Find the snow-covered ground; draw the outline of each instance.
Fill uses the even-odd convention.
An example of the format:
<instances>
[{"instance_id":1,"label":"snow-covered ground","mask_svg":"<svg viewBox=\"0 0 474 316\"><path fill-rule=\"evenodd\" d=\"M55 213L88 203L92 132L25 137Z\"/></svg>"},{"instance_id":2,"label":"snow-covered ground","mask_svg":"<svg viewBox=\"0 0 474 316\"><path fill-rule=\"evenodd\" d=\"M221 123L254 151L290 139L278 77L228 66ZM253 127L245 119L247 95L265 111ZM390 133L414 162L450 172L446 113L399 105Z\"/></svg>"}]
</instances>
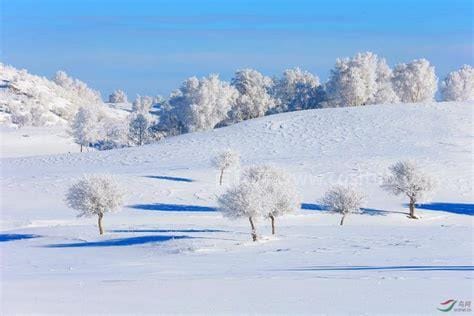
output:
<instances>
[{"instance_id":1,"label":"snow-covered ground","mask_svg":"<svg viewBox=\"0 0 474 316\"><path fill-rule=\"evenodd\" d=\"M0 127L0 155L2 158L9 157L20 157L41 155L63 153L74 153L78 152L80 147L74 142L70 134L66 131L64 127L25 127L18 129L19 128Z\"/></svg>"},{"instance_id":2,"label":"snow-covered ground","mask_svg":"<svg viewBox=\"0 0 474 316\"><path fill-rule=\"evenodd\" d=\"M1 159L2 187L0 235L1 267L1 314L151 314L174 313L224 314L435 314L440 303L449 299L473 301L473 114L474 102L372 106L304 111L274 115L207 132L189 134L166 139L159 144L104 152L77 153ZM229 221L215 211L216 196L225 189L218 186L218 174L211 166L210 159L216 152L229 147L241 152L244 165L271 163L285 169L294 175L304 203L297 214L277 219L277 237L271 237L269 223L258 221L259 242L251 242L247 220ZM63 200L67 187L85 173L109 173L115 175L127 192L126 207L118 214L107 214L104 220L106 235L99 238L95 219L76 219L74 211L67 208ZM391 196L378 187L391 162L408 158L416 160L437 177L439 186L431 202L417 209L420 220L408 220L403 198ZM339 226L339 216L321 211L318 200L327 188L336 183L352 183L366 194L366 208L362 214L349 216L343 227ZM19 148L3 147L3 157L19 156ZM223 178L226 185L236 180L235 172ZM2 132L3 139L8 139L10 134Z\"/></svg>"}]
</instances>

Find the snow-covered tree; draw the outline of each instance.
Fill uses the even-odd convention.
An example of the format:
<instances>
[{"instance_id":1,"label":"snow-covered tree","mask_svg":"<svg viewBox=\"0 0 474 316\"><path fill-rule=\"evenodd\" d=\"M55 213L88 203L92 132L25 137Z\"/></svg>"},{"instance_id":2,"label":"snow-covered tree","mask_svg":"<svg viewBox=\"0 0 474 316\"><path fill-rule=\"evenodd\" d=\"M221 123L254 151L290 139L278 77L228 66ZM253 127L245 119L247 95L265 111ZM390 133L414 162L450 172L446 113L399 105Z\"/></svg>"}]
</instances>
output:
<instances>
[{"instance_id":1,"label":"snow-covered tree","mask_svg":"<svg viewBox=\"0 0 474 316\"><path fill-rule=\"evenodd\" d=\"M240 157L239 153L233 150L229 149L226 150L220 153L215 157L212 160L212 165L218 169L220 173L219 180L219 184L222 185L223 175L225 171L226 170L230 168L235 168L239 166L240 164Z\"/></svg>"},{"instance_id":2,"label":"snow-covered tree","mask_svg":"<svg viewBox=\"0 0 474 316\"><path fill-rule=\"evenodd\" d=\"M450 72L447 76L443 81L441 85L441 91L444 101L463 101L474 100L474 68L469 65L463 65L460 69L456 71Z\"/></svg>"},{"instance_id":3,"label":"snow-covered tree","mask_svg":"<svg viewBox=\"0 0 474 316\"><path fill-rule=\"evenodd\" d=\"M434 66L431 66L428 60L424 59L418 59L407 64L403 63L399 64L394 68L392 82L394 91L395 91L401 101L406 103L413 102L421 102L434 100L435 92L436 94L438 80L436 76Z\"/></svg>"},{"instance_id":4,"label":"snow-covered tree","mask_svg":"<svg viewBox=\"0 0 474 316\"><path fill-rule=\"evenodd\" d=\"M109 95L109 103L128 103L127 96L123 90L117 89L119 90L115 90L112 94Z\"/></svg>"},{"instance_id":5,"label":"snow-covered tree","mask_svg":"<svg viewBox=\"0 0 474 316\"><path fill-rule=\"evenodd\" d=\"M136 113L147 114L150 110L153 105L154 99L153 97L147 96L142 96L138 95L134 102L132 104L132 111Z\"/></svg>"},{"instance_id":6,"label":"snow-covered tree","mask_svg":"<svg viewBox=\"0 0 474 316\"><path fill-rule=\"evenodd\" d=\"M100 127L102 132L100 137L94 145L95 148L99 150L109 150L128 146L129 142L129 122L124 120L105 116L100 121Z\"/></svg>"},{"instance_id":7,"label":"snow-covered tree","mask_svg":"<svg viewBox=\"0 0 474 316\"><path fill-rule=\"evenodd\" d=\"M330 78L326 86L329 105L337 107L352 106L357 106L376 103L391 103L399 101L393 91L390 80L392 75L390 70L385 60L370 52L365 53L359 53L352 58L338 59L336 62L335 68L331 71Z\"/></svg>"},{"instance_id":8,"label":"snow-covered tree","mask_svg":"<svg viewBox=\"0 0 474 316\"><path fill-rule=\"evenodd\" d=\"M272 232L273 236L275 233L275 218L286 214L295 212L300 207L300 198L296 191L296 187L293 179L288 173L281 169L267 165L255 166L247 168L242 174L241 181L245 183L250 183L259 188L259 192L261 195L261 214L262 216L271 220Z\"/></svg>"},{"instance_id":9,"label":"snow-covered tree","mask_svg":"<svg viewBox=\"0 0 474 316\"><path fill-rule=\"evenodd\" d=\"M148 142L149 137L150 119L149 115L138 112L139 113L131 113L129 120L129 138L131 142L135 145L140 146Z\"/></svg>"},{"instance_id":10,"label":"snow-covered tree","mask_svg":"<svg viewBox=\"0 0 474 316\"><path fill-rule=\"evenodd\" d=\"M115 211L121 207L123 199L123 193L113 178L106 176L85 176L85 177L71 186L68 191L66 197L66 201L69 207L79 211L78 217L84 216L89 217L97 215L98 217L98 224L100 236L104 232L102 224L102 219L105 213Z\"/></svg>"},{"instance_id":11,"label":"snow-covered tree","mask_svg":"<svg viewBox=\"0 0 474 316\"><path fill-rule=\"evenodd\" d=\"M398 97L393 88L392 81L393 73L391 69L383 58L379 58L377 61L376 74L376 89L374 95L368 98L367 104L387 104L396 103L400 101Z\"/></svg>"},{"instance_id":12,"label":"snow-covered tree","mask_svg":"<svg viewBox=\"0 0 474 316\"><path fill-rule=\"evenodd\" d=\"M230 118L230 122L234 123L263 116L270 108L274 106L274 100L268 92L272 85L272 80L254 69L243 69L237 71L234 77L231 81L231 85L236 88L239 93L239 95L229 114Z\"/></svg>"},{"instance_id":13,"label":"snow-covered tree","mask_svg":"<svg viewBox=\"0 0 474 316\"><path fill-rule=\"evenodd\" d=\"M179 129L183 132L190 132L207 130L212 129L224 121L228 118L228 113L234 104L238 95L238 91L227 83L220 80L218 75L209 75L211 76L200 79L193 77L186 80L182 85L179 90L173 92L169 100L171 114L166 114L175 119L169 120L178 126L170 126L170 130L174 128Z\"/></svg>"},{"instance_id":14,"label":"snow-covered tree","mask_svg":"<svg viewBox=\"0 0 474 316\"><path fill-rule=\"evenodd\" d=\"M98 104L102 103L101 96L99 92L88 87L87 84L77 79L72 78L68 76L66 72L62 71L58 71L54 76L53 81L58 85L62 87L70 93L75 95L83 104Z\"/></svg>"},{"instance_id":15,"label":"snow-covered tree","mask_svg":"<svg viewBox=\"0 0 474 316\"><path fill-rule=\"evenodd\" d=\"M409 201L410 218L416 219L415 212L415 206L416 202L423 198L434 189L435 183L434 179L419 168L415 162L411 161L399 161L389 168L391 175L385 178L381 187L385 190L397 195L403 194L408 197Z\"/></svg>"},{"instance_id":16,"label":"snow-covered tree","mask_svg":"<svg viewBox=\"0 0 474 316\"><path fill-rule=\"evenodd\" d=\"M253 241L257 241L257 233L255 223L256 218L261 217L262 207L262 196L261 189L254 183L246 182L243 182L229 189L222 195L218 199L219 209L225 217L234 219L239 218L248 218L251 228L251 236Z\"/></svg>"},{"instance_id":17,"label":"snow-covered tree","mask_svg":"<svg viewBox=\"0 0 474 316\"><path fill-rule=\"evenodd\" d=\"M320 85L319 78L307 71L304 71L299 68L295 68L293 69L288 69L284 71L282 78L276 79L273 89L273 94L276 100L276 105L275 112L282 112L293 111L316 108L321 100Z\"/></svg>"},{"instance_id":18,"label":"snow-covered tree","mask_svg":"<svg viewBox=\"0 0 474 316\"><path fill-rule=\"evenodd\" d=\"M97 126L98 120L96 112L90 107L80 107L73 120L72 125L72 134L76 143L80 145L80 152L84 151L83 150L83 146L88 146L93 143L97 140Z\"/></svg>"},{"instance_id":19,"label":"snow-covered tree","mask_svg":"<svg viewBox=\"0 0 474 316\"><path fill-rule=\"evenodd\" d=\"M321 203L327 210L338 213L342 214L340 225L344 224L345 217L349 214L359 212L363 202L364 196L359 192L347 186L339 186L334 186L334 187L327 191L321 201Z\"/></svg>"}]
</instances>

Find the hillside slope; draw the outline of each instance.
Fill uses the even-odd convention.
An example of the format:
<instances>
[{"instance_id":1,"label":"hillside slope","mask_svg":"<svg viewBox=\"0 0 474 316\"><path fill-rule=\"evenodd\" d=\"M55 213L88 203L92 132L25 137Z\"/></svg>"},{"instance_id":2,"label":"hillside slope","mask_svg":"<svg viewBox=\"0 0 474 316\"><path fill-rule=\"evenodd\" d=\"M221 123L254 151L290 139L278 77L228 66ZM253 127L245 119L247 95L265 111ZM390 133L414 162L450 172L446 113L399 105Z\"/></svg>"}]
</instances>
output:
<instances>
[{"instance_id":1,"label":"hillside slope","mask_svg":"<svg viewBox=\"0 0 474 316\"><path fill-rule=\"evenodd\" d=\"M2 253L3 314L34 313L272 313L312 314L317 313L402 313L433 314L439 303L448 299L468 300L472 299L473 259L472 216L474 208L473 183L473 102L451 103L385 105L304 111L273 115L210 131L172 137L153 145L109 151L0 159L2 192L0 245ZM302 209L298 213L277 220L277 237L269 237L268 223L262 220L257 223L260 242L251 243L247 220L229 221L215 211L216 196L237 179L237 171L226 173L223 187L218 186L217 173L209 161L218 151L231 147L241 152L243 166L270 163L286 169L294 176L303 201ZM94 219L74 219L74 212L65 206L63 197L69 185L85 173L109 173L115 175L127 192L126 205L122 212L105 217L106 236L98 237ZM405 201L380 190L379 184L389 165L400 159L413 159L437 177L439 185L430 202L417 209L422 218L417 221L407 219ZM362 214L349 216L344 227L338 225L339 217L320 210L319 199L327 188L336 183L353 184L366 194L366 208Z\"/></svg>"},{"instance_id":2,"label":"hillside slope","mask_svg":"<svg viewBox=\"0 0 474 316\"><path fill-rule=\"evenodd\" d=\"M24 70L0 63L0 125L11 127L33 126L38 127L61 127L66 128L78 110L82 106L93 106L101 116L106 116L112 118L124 118L129 112L123 109L124 103L120 107L116 104L105 104L100 97L100 93L88 87L84 82L70 77L64 72L58 72L55 79L51 79L31 74Z\"/></svg>"}]
</instances>

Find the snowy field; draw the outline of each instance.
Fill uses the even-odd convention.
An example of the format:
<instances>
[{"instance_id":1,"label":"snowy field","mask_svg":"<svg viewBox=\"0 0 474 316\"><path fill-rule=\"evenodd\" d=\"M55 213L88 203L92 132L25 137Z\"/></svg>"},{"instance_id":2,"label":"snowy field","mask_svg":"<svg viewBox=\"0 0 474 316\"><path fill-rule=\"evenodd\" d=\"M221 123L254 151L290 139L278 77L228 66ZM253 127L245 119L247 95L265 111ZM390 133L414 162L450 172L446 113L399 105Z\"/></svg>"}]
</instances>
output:
<instances>
[{"instance_id":1,"label":"snowy field","mask_svg":"<svg viewBox=\"0 0 474 316\"><path fill-rule=\"evenodd\" d=\"M2 131L1 185L2 189L0 233L1 268L1 314L155 314L178 313L211 314L436 314L441 302L451 299L473 301L473 221L474 207L473 184L473 103L439 103L392 105L301 111L264 117L220 129L169 138L155 145L100 152L76 153L58 141L56 149L65 153L31 157L13 138L18 135ZM210 160L219 150L233 148L241 153L243 166L270 163L283 168L295 176L303 202L302 209L296 214L277 219L277 236L271 238L269 222L257 221L258 242L252 243L247 220L229 221L215 211L216 197L225 189L218 186L218 172L211 167ZM85 173L106 173L115 175L127 191L126 206L118 214L107 214L104 219L106 234L99 238L95 218L77 219L74 211L65 207L64 196L67 188ZM383 192L378 186L389 165L400 159L415 159L429 172L436 175L439 185L431 201L417 209L420 220L407 219L406 200ZM367 195L363 214L349 215L343 227L339 226L340 216L321 211L318 201L327 188L336 183L354 184ZM224 176L225 187L236 180L235 172Z\"/></svg>"},{"instance_id":2,"label":"snowy field","mask_svg":"<svg viewBox=\"0 0 474 316\"><path fill-rule=\"evenodd\" d=\"M62 153L76 153L80 148L66 131L64 127L25 127L20 129L16 128L0 127L0 140L0 154L2 158L9 157L18 157L42 155Z\"/></svg>"}]
</instances>

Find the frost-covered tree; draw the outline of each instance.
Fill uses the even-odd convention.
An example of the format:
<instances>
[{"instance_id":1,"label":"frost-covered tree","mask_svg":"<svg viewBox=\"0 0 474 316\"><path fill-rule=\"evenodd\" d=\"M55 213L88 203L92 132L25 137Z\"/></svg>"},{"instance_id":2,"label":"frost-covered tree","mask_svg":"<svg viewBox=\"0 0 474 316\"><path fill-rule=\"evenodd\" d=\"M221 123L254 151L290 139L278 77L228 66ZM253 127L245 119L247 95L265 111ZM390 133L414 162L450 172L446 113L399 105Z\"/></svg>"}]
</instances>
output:
<instances>
[{"instance_id":1,"label":"frost-covered tree","mask_svg":"<svg viewBox=\"0 0 474 316\"><path fill-rule=\"evenodd\" d=\"M102 224L102 219L105 213L116 211L117 209L121 207L123 199L123 193L113 178L106 176L85 176L85 177L71 186L68 191L66 197L67 206L79 211L78 217L87 216L85 217L98 216L98 225L100 236L104 232Z\"/></svg>"},{"instance_id":2,"label":"frost-covered tree","mask_svg":"<svg viewBox=\"0 0 474 316\"><path fill-rule=\"evenodd\" d=\"M101 136L98 140L94 145L95 148L99 150L109 150L128 146L129 142L129 122L119 119L111 117L104 117L100 122Z\"/></svg>"},{"instance_id":3,"label":"frost-covered tree","mask_svg":"<svg viewBox=\"0 0 474 316\"><path fill-rule=\"evenodd\" d=\"M87 84L77 79L72 78L68 76L66 72L62 71L58 71L54 76L53 81L58 85L62 87L66 90L71 94L73 94L83 102L83 104L98 104L102 103L101 96L99 92L88 87Z\"/></svg>"},{"instance_id":4,"label":"frost-covered tree","mask_svg":"<svg viewBox=\"0 0 474 316\"><path fill-rule=\"evenodd\" d=\"M220 153L215 157L212 160L212 165L218 169L220 173L219 180L219 184L222 185L223 177L225 170L238 167L240 164L240 157L239 153L233 150L229 149L226 150Z\"/></svg>"},{"instance_id":5,"label":"frost-covered tree","mask_svg":"<svg viewBox=\"0 0 474 316\"><path fill-rule=\"evenodd\" d=\"M346 216L351 213L359 212L363 202L364 197L361 193L349 187L345 186L335 186L327 191L321 201L321 203L327 210L338 213L343 214L340 222L341 227L343 225Z\"/></svg>"},{"instance_id":6,"label":"frost-covered tree","mask_svg":"<svg viewBox=\"0 0 474 316\"><path fill-rule=\"evenodd\" d=\"M336 62L335 68L331 71L330 78L326 86L327 91L328 105L338 107L351 106L357 106L378 103L391 103L399 101L393 91L390 80L392 75L390 69L383 58L379 58L376 54L369 52L364 53L359 53L352 58L338 59Z\"/></svg>"},{"instance_id":7,"label":"frost-covered tree","mask_svg":"<svg viewBox=\"0 0 474 316\"><path fill-rule=\"evenodd\" d=\"M112 94L109 95L109 103L128 103L127 96L123 90L117 89L119 90L115 90Z\"/></svg>"},{"instance_id":8,"label":"frost-covered tree","mask_svg":"<svg viewBox=\"0 0 474 316\"><path fill-rule=\"evenodd\" d=\"M250 183L259 188L259 192L261 195L261 211L263 217L270 219L273 236L275 233L275 218L286 214L295 212L300 207L300 198L296 191L296 187L293 179L288 173L281 169L272 166L264 165L250 167L243 172L241 179L242 182L246 183Z\"/></svg>"},{"instance_id":9,"label":"frost-covered tree","mask_svg":"<svg viewBox=\"0 0 474 316\"><path fill-rule=\"evenodd\" d=\"M90 107L80 107L73 120L72 125L72 134L76 143L80 145L80 152L84 151L83 150L83 146L88 146L96 141L98 137L97 128L98 118L95 110Z\"/></svg>"},{"instance_id":10,"label":"frost-covered tree","mask_svg":"<svg viewBox=\"0 0 474 316\"><path fill-rule=\"evenodd\" d=\"M438 80L436 76L434 66L431 66L428 60L424 59L417 59L407 64L403 63L399 64L394 68L392 82L394 91L395 91L401 101L405 103L431 101L433 100L437 89L437 82Z\"/></svg>"},{"instance_id":11,"label":"frost-covered tree","mask_svg":"<svg viewBox=\"0 0 474 316\"><path fill-rule=\"evenodd\" d=\"M441 91L444 101L463 101L474 100L474 68L469 65L463 65L460 69L456 71L450 72L447 76L443 81L441 85Z\"/></svg>"},{"instance_id":12,"label":"frost-covered tree","mask_svg":"<svg viewBox=\"0 0 474 316\"><path fill-rule=\"evenodd\" d=\"M176 128L185 133L190 132L207 130L215 128L218 124L228 119L228 113L234 104L238 95L238 91L227 83L220 80L217 74L200 79L193 77L186 80L182 85L179 90L173 92L169 100L171 114L164 114L174 118L170 121L177 126L170 126L170 129Z\"/></svg>"},{"instance_id":13,"label":"frost-covered tree","mask_svg":"<svg viewBox=\"0 0 474 316\"><path fill-rule=\"evenodd\" d=\"M414 161L399 161L389 168L391 175L385 178L381 187L385 190L397 195L404 194L409 200L409 208L410 212L409 217L414 219L418 218L415 215L415 206L416 202L423 198L434 189L435 183L432 177L421 170Z\"/></svg>"},{"instance_id":14,"label":"frost-covered tree","mask_svg":"<svg viewBox=\"0 0 474 316\"><path fill-rule=\"evenodd\" d=\"M254 69L243 69L237 71L231 81L231 85L236 88L239 94L230 112L230 122L234 123L263 116L270 108L274 106L274 100L268 92L272 85L272 80Z\"/></svg>"},{"instance_id":15,"label":"frost-covered tree","mask_svg":"<svg viewBox=\"0 0 474 316\"><path fill-rule=\"evenodd\" d=\"M276 79L273 89L273 93L276 100L276 105L275 112L281 112L294 111L314 108L318 107L319 102L321 101L320 84L319 78L307 71L304 71L299 68L295 68L293 69L288 69L284 71L282 78Z\"/></svg>"},{"instance_id":16,"label":"frost-covered tree","mask_svg":"<svg viewBox=\"0 0 474 316\"><path fill-rule=\"evenodd\" d=\"M132 111L136 113L140 113L144 114L149 113L150 110L153 105L154 99L153 97L147 96L142 96L138 95L134 102L132 104Z\"/></svg>"},{"instance_id":17,"label":"frost-covered tree","mask_svg":"<svg viewBox=\"0 0 474 316\"><path fill-rule=\"evenodd\" d=\"M150 119L149 115L141 113L131 113L129 120L129 138L131 142L135 145L140 146L148 142L149 137Z\"/></svg>"},{"instance_id":18,"label":"frost-covered tree","mask_svg":"<svg viewBox=\"0 0 474 316\"><path fill-rule=\"evenodd\" d=\"M244 217L248 218L251 226L251 234L253 241L257 241L257 236L255 222L256 218L262 217L271 219L272 227L272 234L275 234L275 217L295 211L300 206L300 201L295 189L294 183L291 177L282 170L269 166L254 166L245 170L242 176L239 184L227 190L218 200L219 208L224 216L232 218L240 218Z\"/></svg>"},{"instance_id":19,"label":"frost-covered tree","mask_svg":"<svg viewBox=\"0 0 474 316\"><path fill-rule=\"evenodd\" d=\"M372 96L367 99L367 104L387 104L396 103L400 101L398 97L393 88L392 82L393 74L391 69L383 58L378 58L377 62L376 71L376 88L375 92Z\"/></svg>"},{"instance_id":20,"label":"frost-covered tree","mask_svg":"<svg viewBox=\"0 0 474 316\"><path fill-rule=\"evenodd\" d=\"M261 189L254 183L246 182L243 182L229 189L222 195L218 199L219 209L224 216L232 219L241 218L248 218L251 228L251 236L253 241L257 241L257 233L255 223L256 218L260 217L262 213L262 196Z\"/></svg>"}]
</instances>

